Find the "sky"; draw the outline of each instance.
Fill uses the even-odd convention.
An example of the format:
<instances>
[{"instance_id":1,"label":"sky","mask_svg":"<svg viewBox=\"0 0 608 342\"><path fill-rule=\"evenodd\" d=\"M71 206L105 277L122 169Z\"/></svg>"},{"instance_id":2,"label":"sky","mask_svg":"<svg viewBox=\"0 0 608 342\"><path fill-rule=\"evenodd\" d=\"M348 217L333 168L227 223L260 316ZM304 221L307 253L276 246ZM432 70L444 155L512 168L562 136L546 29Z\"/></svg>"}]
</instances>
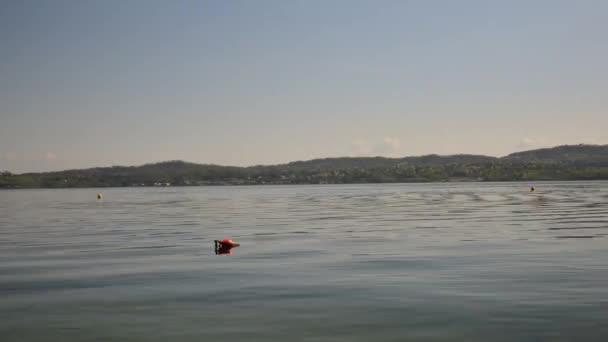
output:
<instances>
[{"instance_id":1,"label":"sky","mask_svg":"<svg viewBox=\"0 0 608 342\"><path fill-rule=\"evenodd\" d=\"M0 169L15 172L44 171L115 165L134 165L169 160L244 166L339 156L407 156L411 155L469 153L499 156L526 149L577 143L608 144L608 1L536 1L342 0L171 1L157 0L4 0L0 2Z\"/></svg>"}]
</instances>

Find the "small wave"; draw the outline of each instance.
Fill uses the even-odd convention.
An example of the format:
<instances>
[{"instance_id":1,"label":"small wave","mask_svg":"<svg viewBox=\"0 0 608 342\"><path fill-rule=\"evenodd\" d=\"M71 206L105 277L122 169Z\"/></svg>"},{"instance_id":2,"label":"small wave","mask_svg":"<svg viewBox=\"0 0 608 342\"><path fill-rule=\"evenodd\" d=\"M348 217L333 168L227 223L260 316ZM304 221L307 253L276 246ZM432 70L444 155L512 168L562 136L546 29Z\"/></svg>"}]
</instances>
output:
<instances>
[{"instance_id":1,"label":"small wave","mask_svg":"<svg viewBox=\"0 0 608 342\"><path fill-rule=\"evenodd\" d=\"M593 235L568 235L566 236L557 236L554 238L559 239L590 239L598 237L602 237L601 236Z\"/></svg>"},{"instance_id":2,"label":"small wave","mask_svg":"<svg viewBox=\"0 0 608 342\"><path fill-rule=\"evenodd\" d=\"M150 249L155 249L172 248L179 247L176 245L156 245L154 246L140 246L124 247L113 249L116 250L131 250Z\"/></svg>"},{"instance_id":3,"label":"small wave","mask_svg":"<svg viewBox=\"0 0 608 342\"><path fill-rule=\"evenodd\" d=\"M608 226L584 226L580 227L554 227L546 228L549 230L574 230L593 229L608 229Z\"/></svg>"},{"instance_id":4,"label":"small wave","mask_svg":"<svg viewBox=\"0 0 608 342\"><path fill-rule=\"evenodd\" d=\"M344 220L349 218L349 216L323 216L319 217L311 218L308 220Z\"/></svg>"}]
</instances>

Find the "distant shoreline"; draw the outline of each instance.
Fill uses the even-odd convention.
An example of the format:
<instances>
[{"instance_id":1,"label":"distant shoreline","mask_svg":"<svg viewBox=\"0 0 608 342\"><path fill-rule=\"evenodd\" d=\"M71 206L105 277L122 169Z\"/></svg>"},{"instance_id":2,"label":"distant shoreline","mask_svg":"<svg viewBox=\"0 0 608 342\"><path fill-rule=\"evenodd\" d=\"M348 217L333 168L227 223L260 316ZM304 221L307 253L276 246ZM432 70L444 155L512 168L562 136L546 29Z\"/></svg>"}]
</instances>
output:
<instances>
[{"instance_id":1,"label":"distant shoreline","mask_svg":"<svg viewBox=\"0 0 608 342\"><path fill-rule=\"evenodd\" d=\"M300 186L337 186L360 185L401 185L424 184L453 184L478 183L482 184L495 183L499 184L516 183L520 183L530 185L559 182L559 183L592 182L607 182L608 179L580 179L558 180L476 180L454 181L432 181L410 182L378 182L356 183L320 183L266 184L224 184L202 185L181 185L159 186L100 186L78 187L40 187L20 188L0 187L0 191L23 190L62 190L85 189L164 189L187 188L203 188L226 187L277 187Z\"/></svg>"},{"instance_id":2,"label":"distant shoreline","mask_svg":"<svg viewBox=\"0 0 608 342\"><path fill-rule=\"evenodd\" d=\"M38 173L13 174L9 172L0 172L0 189L31 188L78 188L220 186L343 184L450 183L477 182L518 182L608 180L608 145L566 145L552 148L518 152L501 158L478 155L463 154L446 156L432 155L398 158L370 157L351 157L316 159L276 165L237 167L190 163L182 161L172 161L128 167L120 166Z\"/></svg>"}]
</instances>

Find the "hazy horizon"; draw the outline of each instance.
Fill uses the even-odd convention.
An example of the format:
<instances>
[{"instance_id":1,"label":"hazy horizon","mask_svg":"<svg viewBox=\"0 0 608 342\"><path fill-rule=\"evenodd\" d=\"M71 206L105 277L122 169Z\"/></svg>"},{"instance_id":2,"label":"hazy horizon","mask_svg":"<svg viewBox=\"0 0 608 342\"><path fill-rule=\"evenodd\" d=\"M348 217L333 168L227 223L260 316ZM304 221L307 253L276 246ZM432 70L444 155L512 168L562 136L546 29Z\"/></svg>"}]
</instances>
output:
<instances>
[{"instance_id":1,"label":"hazy horizon","mask_svg":"<svg viewBox=\"0 0 608 342\"><path fill-rule=\"evenodd\" d=\"M132 1L4 1L0 15L0 146L0 169L18 173L181 160L198 163L245 166L344 156L374 156L399 157L432 154L475 154L503 156L517 151L568 144L608 144L608 88L607 1L510 1L464 1L451 3L435 1Z\"/></svg>"},{"instance_id":2,"label":"hazy horizon","mask_svg":"<svg viewBox=\"0 0 608 342\"><path fill-rule=\"evenodd\" d=\"M444 154L440 154L432 153L417 155L389 156L376 155L362 156L330 156L305 159L296 159L274 163L264 163L245 165L236 165L212 163L198 162L181 159L173 159L150 161L139 164L122 164L94 165L71 169L86 169L112 167L135 167L154 164L176 162L180 162L200 164L224 166L229 167L251 167L260 166L281 165L295 162L308 161L322 159L347 158L382 158L397 159L415 157L422 157L430 155L437 155L445 157L459 155L475 155L500 158L511 154L501 155L486 155L462 152L464 153ZM28 171L18 172L17 174L44 172L65 171L70 169L58 169L60 170L38 171ZM514 151L512 153L529 151L527 148L526 150ZM603 145L597 145L585 144L588 146L605 146ZM565 145L560 145L558 146L551 146L546 148L560 147ZM580 144L570 144L573 145L582 145ZM11 171L9 170L0 170L1 171Z\"/></svg>"}]
</instances>

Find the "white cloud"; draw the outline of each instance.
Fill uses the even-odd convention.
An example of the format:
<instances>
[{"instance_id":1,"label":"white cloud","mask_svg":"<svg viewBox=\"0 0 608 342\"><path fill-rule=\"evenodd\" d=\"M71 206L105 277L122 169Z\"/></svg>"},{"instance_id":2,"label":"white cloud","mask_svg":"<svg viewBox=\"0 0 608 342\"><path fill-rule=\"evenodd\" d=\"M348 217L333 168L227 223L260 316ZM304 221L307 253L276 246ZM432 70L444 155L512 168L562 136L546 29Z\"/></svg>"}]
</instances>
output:
<instances>
[{"instance_id":1,"label":"white cloud","mask_svg":"<svg viewBox=\"0 0 608 342\"><path fill-rule=\"evenodd\" d=\"M376 146L375 150L380 153L384 153L393 154L399 151L399 150L401 146L401 142L399 138L391 137L385 137L381 143Z\"/></svg>"},{"instance_id":2,"label":"white cloud","mask_svg":"<svg viewBox=\"0 0 608 342\"><path fill-rule=\"evenodd\" d=\"M519 143L518 142L517 149L522 150L532 149L543 148L552 146L552 144L546 140L545 139L536 137L536 138L525 137Z\"/></svg>"},{"instance_id":3,"label":"white cloud","mask_svg":"<svg viewBox=\"0 0 608 342\"><path fill-rule=\"evenodd\" d=\"M384 156L399 156L401 153L401 142L399 138L393 137L385 137L379 142L370 142L363 140L358 140L352 143L352 149L353 153L357 156L377 156L375 155Z\"/></svg>"},{"instance_id":4,"label":"white cloud","mask_svg":"<svg viewBox=\"0 0 608 342\"><path fill-rule=\"evenodd\" d=\"M5 152L4 159L9 160L15 160L16 158L16 154L13 152L7 152L6 154Z\"/></svg>"},{"instance_id":5,"label":"white cloud","mask_svg":"<svg viewBox=\"0 0 608 342\"><path fill-rule=\"evenodd\" d=\"M45 156L46 159L49 160L55 160L57 157L55 153L53 152L47 152Z\"/></svg>"}]
</instances>

